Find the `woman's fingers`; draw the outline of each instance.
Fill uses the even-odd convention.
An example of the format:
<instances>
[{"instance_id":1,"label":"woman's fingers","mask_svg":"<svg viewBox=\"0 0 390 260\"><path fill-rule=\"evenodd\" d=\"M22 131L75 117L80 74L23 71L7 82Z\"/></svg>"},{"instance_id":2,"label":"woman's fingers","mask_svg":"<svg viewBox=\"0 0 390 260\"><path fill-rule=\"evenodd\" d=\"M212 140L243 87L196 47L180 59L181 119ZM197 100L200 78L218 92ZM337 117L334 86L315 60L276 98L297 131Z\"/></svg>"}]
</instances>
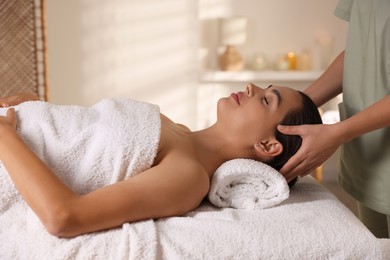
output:
<instances>
[{"instance_id":1,"label":"woman's fingers","mask_svg":"<svg viewBox=\"0 0 390 260\"><path fill-rule=\"evenodd\" d=\"M16 113L14 108L10 108L6 111L6 115L0 117L0 121L2 124L6 124L10 126L14 129L16 129L17 123Z\"/></svg>"},{"instance_id":2,"label":"woman's fingers","mask_svg":"<svg viewBox=\"0 0 390 260\"><path fill-rule=\"evenodd\" d=\"M7 108L6 117L12 119L16 119L15 113L15 109L13 107L8 109Z\"/></svg>"}]
</instances>

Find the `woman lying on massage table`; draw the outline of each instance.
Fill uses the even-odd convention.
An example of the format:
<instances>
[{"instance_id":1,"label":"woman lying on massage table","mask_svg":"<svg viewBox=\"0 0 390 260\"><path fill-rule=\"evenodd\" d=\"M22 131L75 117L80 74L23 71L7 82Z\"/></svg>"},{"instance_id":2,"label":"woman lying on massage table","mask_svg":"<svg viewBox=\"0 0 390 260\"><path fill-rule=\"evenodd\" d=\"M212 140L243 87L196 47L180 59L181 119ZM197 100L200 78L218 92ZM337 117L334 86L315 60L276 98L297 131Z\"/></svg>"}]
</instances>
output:
<instances>
[{"instance_id":1,"label":"woman lying on massage table","mask_svg":"<svg viewBox=\"0 0 390 260\"><path fill-rule=\"evenodd\" d=\"M213 173L223 162L237 158L247 158L265 162L278 170L297 150L301 144L301 138L297 136L283 136L275 129L278 124L294 125L299 124L317 124L322 122L315 104L303 94L290 88L278 86L270 86L264 90L250 83L243 92L233 93L228 97L219 99L217 107L217 122L210 127L200 131L190 131L187 127L173 122L160 113L161 130L157 153L150 168L133 177L84 194L77 194L54 174L53 170L33 152L16 130L18 125L15 109L10 107L4 116L0 116L0 159L20 194L51 234L61 237L71 237L91 232L118 227L124 223L147 219L181 215L197 208L207 194ZM17 105L26 100L35 100L33 96L16 95L11 97L0 99L0 104L4 107Z\"/></svg>"}]
</instances>

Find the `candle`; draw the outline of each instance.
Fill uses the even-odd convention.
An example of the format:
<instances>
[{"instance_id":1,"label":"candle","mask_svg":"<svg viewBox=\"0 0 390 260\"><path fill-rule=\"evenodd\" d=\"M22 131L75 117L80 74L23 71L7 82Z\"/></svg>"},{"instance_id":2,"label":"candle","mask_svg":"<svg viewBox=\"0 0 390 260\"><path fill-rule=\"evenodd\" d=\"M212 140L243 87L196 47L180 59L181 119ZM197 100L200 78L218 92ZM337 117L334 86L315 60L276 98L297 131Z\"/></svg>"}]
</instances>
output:
<instances>
[{"instance_id":1,"label":"candle","mask_svg":"<svg viewBox=\"0 0 390 260\"><path fill-rule=\"evenodd\" d=\"M289 65L288 69L291 70L296 70L297 68L297 58L294 52L289 52L287 55L287 60Z\"/></svg>"}]
</instances>

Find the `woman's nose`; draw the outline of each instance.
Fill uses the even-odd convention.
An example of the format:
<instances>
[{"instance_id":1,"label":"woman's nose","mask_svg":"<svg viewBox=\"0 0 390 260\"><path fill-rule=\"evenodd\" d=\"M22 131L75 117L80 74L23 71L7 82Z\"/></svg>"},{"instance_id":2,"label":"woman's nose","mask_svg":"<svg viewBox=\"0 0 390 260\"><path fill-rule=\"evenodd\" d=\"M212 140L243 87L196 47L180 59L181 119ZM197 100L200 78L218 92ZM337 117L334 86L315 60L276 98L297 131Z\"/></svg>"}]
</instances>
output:
<instances>
[{"instance_id":1,"label":"woman's nose","mask_svg":"<svg viewBox=\"0 0 390 260\"><path fill-rule=\"evenodd\" d=\"M254 92L254 87L255 87L253 83L249 83L246 88L246 93L248 97L249 97L253 96Z\"/></svg>"}]
</instances>

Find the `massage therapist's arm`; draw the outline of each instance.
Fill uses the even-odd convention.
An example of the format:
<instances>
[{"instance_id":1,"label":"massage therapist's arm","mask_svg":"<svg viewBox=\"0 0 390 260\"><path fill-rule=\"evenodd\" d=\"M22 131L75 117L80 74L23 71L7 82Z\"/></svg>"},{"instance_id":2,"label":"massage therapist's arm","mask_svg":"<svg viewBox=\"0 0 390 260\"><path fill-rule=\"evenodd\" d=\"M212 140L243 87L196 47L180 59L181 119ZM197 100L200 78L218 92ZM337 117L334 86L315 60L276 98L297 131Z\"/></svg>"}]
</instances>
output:
<instances>
[{"instance_id":1,"label":"massage therapist's arm","mask_svg":"<svg viewBox=\"0 0 390 260\"><path fill-rule=\"evenodd\" d=\"M76 194L57 178L55 174L30 150L16 132L16 120L14 108L10 108L7 112L6 117L0 117L0 158L19 192L26 202L36 214L50 233L60 237L71 237L91 232L117 227L125 223L144 219L157 218L182 214L197 207L207 193L204 183L209 181L207 177L199 178L199 169L195 167L187 168L192 162L183 158L178 159L176 155L167 156L156 166L127 180L110 185L84 195ZM184 170L177 174L179 168Z\"/></svg>"},{"instance_id":2,"label":"massage therapist's arm","mask_svg":"<svg viewBox=\"0 0 390 260\"><path fill-rule=\"evenodd\" d=\"M282 173L288 181L299 175L302 176L307 175L324 162L335 152L340 145L353 139L363 134L385 127L390 126L390 115L389 111L390 103L390 96L388 95L376 103L348 119L332 125L306 125L290 127L286 126L281 127L284 133L289 134L297 134L303 137L303 141L302 146L296 154L285 165L281 170Z\"/></svg>"},{"instance_id":3,"label":"massage therapist's arm","mask_svg":"<svg viewBox=\"0 0 390 260\"><path fill-rule=\"evenodd\" d=\"M286 163L280 171L288 181L298 176L303 176L310 173L317 167L326 161L337 149L340 145L361 135L380 128L390 125L390 115L389 111L390 103L388 96L350 118L339 123L331 125L313 125L291 126L279 126L278 129L285 134L290 134L299 135L303 138L302 145L298 152ZM344 52L342 52L333 62L320 78L305 90L305 93L309 95L318 106L320 106L338 94L342 91Z\"/></svg>"},{"instance_id":4,"label":"massage therapist's arm","mask_svg":"<svg viewBox=\"0 0 390 260\"><path fill-rule=\"evenodd\" d=\"M337 149L340 145L353 139L361 135L390 125L390 115L389 111L390 103L390 96L386 96L371 106L348 119L332 125L312 125L290 126L279 126L278 129L285 134L289 134L300 135L303 139L302 145L298 152L286 163L280 171L288 181L298 176L303 176L308 174L328 159ZM304 91L313 99L318 107L341 92L342 88L342 72L344 56L344 52L342 52L320 78Z\"/></svg>"},{"instance_id":5,"label":"massage therapist's arm","mask_svg":"<svg viewBox=\"0 0 390 260\"><path fill-rule=\"evenodd\" d=\"M338 95L338 94L342 93L343 76L344 58L344 50L336 58L332 63L317 80L312 83L309 87L305 89L304 93L308 95L313 101L317 107L319 107Z\"/></svg>"}]
</instances>

